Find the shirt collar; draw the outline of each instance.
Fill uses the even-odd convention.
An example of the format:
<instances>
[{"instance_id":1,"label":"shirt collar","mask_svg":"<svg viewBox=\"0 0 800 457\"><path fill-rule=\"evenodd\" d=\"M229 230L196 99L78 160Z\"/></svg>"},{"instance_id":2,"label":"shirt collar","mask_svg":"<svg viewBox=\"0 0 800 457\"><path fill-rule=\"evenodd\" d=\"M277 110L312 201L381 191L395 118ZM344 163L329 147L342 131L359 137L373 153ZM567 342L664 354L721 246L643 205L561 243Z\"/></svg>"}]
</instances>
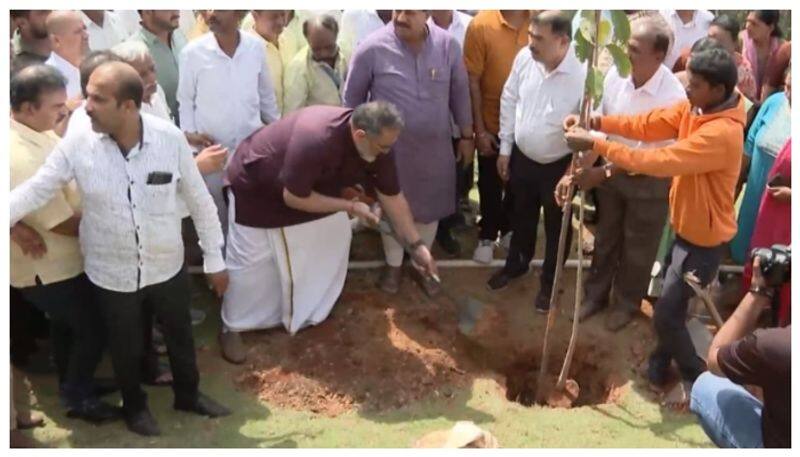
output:
<instances>
[{"instance_id":1,"label":"shirt collar","mask_svg":"<svg viewBox=\"0 0 800 457\"><path fill-rule=\"evenodd\" d=\"M634 90L640 90L649 94L653 96L657 96L659 92L660 87L664 77L664 71L670 71L662 64L658 69L648 81L638 89L634 88ZM628 76L628 84L633 88L633 82L632 77Z\"/></svg>"},{"instance_id":2,"label":"shirt collar","mask_svg":"<svg viewBox=\"0 0 800 457\"><path fill-rule=\"evenodd\" d=\"M237 30L237 33L239 33L239 42L233 56L228 56L220 47L216 37L213 32L208 32L207 40L204 46L206 49L219 55L229 59L233 59L239 52L244 42L244 35L241 30Z\"/></svg>"},{"instance_id":3,"label":"shirt collar","mask_svg":"<svg viewBox=\"0 0 800 457\"><path fill-rule=\"evenodd\" d=\"M576 56L572 45L570 45L564 57L557 67L553 71L548 73L543 64L534 60L535 64L546 77L561 73L570 73L576 70L581 65Z\"/></svg>"},{"instance_id":4,"label":"shirt collar","mask_svg":"<svg viewBox=\"0 0 800 457\"><path fill-rule=\"evenodd\" d=\"M71 69L75 69L73 70L78 71L80 70L67 60L54 51L52 51L51 56L49 57L53 59L53 63L57 66L66 66Z\"/></svg>"},{"instance_id":5,"label":"shirt collar","mask_svg":"<svg viewBox=\"0 0 800 457\"><path fill-rule=\"evenodd\" d=\"M148 118L150 115L142 113L140 108L139 118L140 126L141 126L139 142L129 151L127 157L130 158L138 154L145 146L153 143L155 134ZM109 141L116 144L115 140L106 133L100 133L100 138L105 141Z\"/></svg>"},{"instance_id":6,"label":"shirt collar","mask_svg":"<svg viewBox=\"0 0 800 457\"><path fill-rule=\"evenodd\" d=\"M51 135L52 131L40 132L33 129L22 123L10 118L10 130L17 132L25 140L33 143L38 147L43 148L48 146L54 144L54 140Z\"/></svg>"},{"instance_id":7,"label":"shirt collar","mask_svg":"<svg viewBox=\"0 0 800 457\"><path fill-rule=\"evenodd\" d=\"M391 20L386 26L387 30L398 44L404 48L409 49L407 44L402 40L398 37L395 31L394 23ZM424 43L423 50L427 48L431 45L432 41L432 35L433 31L431 27L426 23L427 32Z\"/></svg>"},{"instance_id":8,"label":"shirt collar","mask_svg":"<svg viewBox=\"0 0 800 457\"><path fill-rule=\"evenodd\" d=\"M157 36L143 26L140 25L140 32L141 36L146 43L150 45L157 44L163 44ZM169 40L171 47L174 43L174 31L169 33Z\"/></svg>"},{"instance_id":9,"label":"shirt collar","mask_svg":"<svg viewBox=\"0 0 800 457\"><path fill-rule=\"evenodd\" d=\"M503 16L500 10L494 10L497 17L501 25L502 25L508 28L517 32L520 30L515 28L508 23ZM530 13L528 13L529 18L530 17Z\"/></svg>"}]
</instances>

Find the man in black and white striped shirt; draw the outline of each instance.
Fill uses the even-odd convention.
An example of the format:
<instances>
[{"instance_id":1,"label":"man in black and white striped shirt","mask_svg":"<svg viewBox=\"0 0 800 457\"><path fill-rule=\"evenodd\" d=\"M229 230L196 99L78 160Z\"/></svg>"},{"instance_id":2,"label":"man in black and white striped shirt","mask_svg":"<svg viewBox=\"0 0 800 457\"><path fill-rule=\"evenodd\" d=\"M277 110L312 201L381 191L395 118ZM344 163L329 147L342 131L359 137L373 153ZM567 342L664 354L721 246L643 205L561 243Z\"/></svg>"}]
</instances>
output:
<instances>
[{"instance_id":1,"label":"man in black and white striped shirt","mask_svg":"<svg viewBox=\"0 0 800 457\"><path fill-rule=\"evenodd\" d=\"M228 279L222 255L223 237L215 206L195 163L184 135L171 123L140 112L143 90L141 79L131 66L120 62L108 62L92 72L87 88L86 111L93 127L61 141L36 174L11 192L10 199L11 225L49 201L53 194L74 178L84 203L79 235L87 273L106 324L115 376L122 392L124 413L129 429L142 435L157 435L161 431L147 408L146 395L140 386L141 326L142 307L152 306L163 324L174 380L175 408L213 417L229 414L228 410L198 392L199 382L189 312L190 297L188 280L183 265L183 247L176 204L180 196L187 206L197 229L204 256L204 269L213 288L220 297L227 288Z\"/></svg>"}]
</instances>

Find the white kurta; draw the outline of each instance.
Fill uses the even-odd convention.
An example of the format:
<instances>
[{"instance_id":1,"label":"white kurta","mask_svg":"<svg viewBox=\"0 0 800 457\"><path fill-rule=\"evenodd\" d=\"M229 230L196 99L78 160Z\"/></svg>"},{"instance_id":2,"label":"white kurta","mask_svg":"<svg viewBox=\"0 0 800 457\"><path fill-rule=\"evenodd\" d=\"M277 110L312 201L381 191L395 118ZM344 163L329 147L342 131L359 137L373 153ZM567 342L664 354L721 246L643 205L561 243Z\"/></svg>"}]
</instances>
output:
<instances>
[{"instance_id":1,"label":"white kurta","mask_svg":"<svg viewBox=\"0 0 800 457\"><path fill-rule=\"evenodd\" d=\"M225 329L236 332L270 328L282 325L292 334L309 325L316 325L326 319L342 291L346 275L352 236L350 223L346 213L339 212L321 219L293 226L274 229L255 228L236 224L233 193L229 192L229 223L226 261L229 277L229 286L223 300L221 313Z\"/></svg>"}]
</instances>

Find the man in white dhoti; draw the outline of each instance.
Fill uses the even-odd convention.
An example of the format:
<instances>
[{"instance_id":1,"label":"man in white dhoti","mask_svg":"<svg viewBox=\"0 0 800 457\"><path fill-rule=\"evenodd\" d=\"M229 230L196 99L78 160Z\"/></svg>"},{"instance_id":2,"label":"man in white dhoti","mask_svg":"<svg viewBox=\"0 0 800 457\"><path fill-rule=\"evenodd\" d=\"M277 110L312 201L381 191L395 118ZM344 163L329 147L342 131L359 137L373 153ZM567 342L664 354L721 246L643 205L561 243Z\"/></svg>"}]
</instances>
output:
<instances>
[{"instance_id":1,"label":"man in white dhoti","mask_svg":"<svg viewBox=\"0 0 800 457\"><path fill-rule=\"evenodd\" d=\"M292 335L305 326L318 324L326 319L342 290L346 276L351 236L350 214L374 225L380 217L364 203L339 197L345 188L360 185L370 195L375 195L403 243L411 254L414 266L430 276L437 273L434 260L415 227L408 204L399 186L392 148L403 127L403 121L398 109L388 102L371 102L353 109L328 106L314 106L299 110L279 121L264 127L242 142L230 162L226 173L229 219L227 258L230 283L222 304L223 327L220 337L223 355L231 363L243 363L247 355L239 334L243 331L268 328L283 325Z\"/></svg>"}]
</instances>

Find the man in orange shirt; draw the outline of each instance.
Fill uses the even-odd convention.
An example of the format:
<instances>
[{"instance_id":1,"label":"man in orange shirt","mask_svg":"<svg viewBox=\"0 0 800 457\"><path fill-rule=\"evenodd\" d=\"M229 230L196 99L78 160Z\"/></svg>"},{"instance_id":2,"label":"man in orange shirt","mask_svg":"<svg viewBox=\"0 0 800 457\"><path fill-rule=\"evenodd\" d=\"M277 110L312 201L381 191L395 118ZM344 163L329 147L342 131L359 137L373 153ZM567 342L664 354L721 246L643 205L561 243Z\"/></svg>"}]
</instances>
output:
<instances>
[{"instance_id":1,"label":"man in orange shirt","mask_svg":"<svg viewBox=\"0 0 800 457\"><path fill-rule=\"evenodd\" d=\"M669 394L666 401L672 407L686 408L692 383L706 368L705 362L697 355L685 323L689 299L693 296L692 289L682 280L685 273L693 271L705 287L717 272L722 253L721 246L732 239L736 231L734 193L743 152L744 100L734 89L737 82L737 68L729 53L718 48L692 54L688 70L687 100L668 108L658 109L636 116L614 116L592 117L590 123L591 129L643 141L678 140L670 146L646 150L635 150L623 144L597 139L575 125L577 118L569 116L565 121L567 144L575 151L595 151L607 160L606 174L614 174L618 168L659 177L673 177L669 198L671 224L676 233L676 239L671 251L662 294L655 306L653 319L658 339L657 347L650 357L647 374L650 382L657 386L665 386L671 361L675 359L679 367L682 380ZM563 193L563 185L555 191Z\"/></svg>"},{"instance_id":2,"label":"man in orange shirt","mask_svg":"<svg viewBox=\"0 0 800 457\"><path fill-rule=\"evenodd\" d=\"M464 42L464 59L469 76L470 94L478 153L480 209L481 216L479 242L473 257L476 262L491 263L496 239L509 231L508 215L503 200L503 184L497 172L496 164L499 148L498 134L499 130L500 100L504 85L510 73L514 59L519 51L528 44L527 29L531 14L526 10L485 10L478 13L468 26Z\"/></svg>"}]
</instances>

